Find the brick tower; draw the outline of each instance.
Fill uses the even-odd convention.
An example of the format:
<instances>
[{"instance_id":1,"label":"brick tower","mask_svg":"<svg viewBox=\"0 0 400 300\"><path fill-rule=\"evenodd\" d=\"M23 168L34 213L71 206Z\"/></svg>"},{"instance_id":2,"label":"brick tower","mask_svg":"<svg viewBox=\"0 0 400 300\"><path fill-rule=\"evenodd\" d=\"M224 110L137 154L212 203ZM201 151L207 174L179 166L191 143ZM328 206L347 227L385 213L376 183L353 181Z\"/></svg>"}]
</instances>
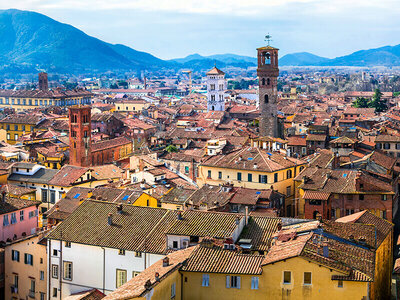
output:
<instances>
[{"instance_id":1,"label":"brick tower","mask_svg":"<svg viewBox=\"0 0 400 300\"><path fill-rule=\"evenodd\" d=\"M48 89L48 77L47 73L43 72L42 72L40 73L39 74L39 89L43 91L47 91Z\"/></svg>"},{"instance_id":2,"label":"brick tower","mask_svg":"<svg viewBox=\"0 0 400 300\"><path fill-rule=\"evenodd\" d=\"M91 110L90 106L73 106L69 108L69 131L70 153L70 164L77 166L87 167L91 166Z\"/></svg>"},{"instance_id":3,"label":"brick tower","mask_svg":"<svg viewBox=\"0 0 400 300\"><path fill-rule=\"evenodd\" d=\"M278 49L269 46L257 48L258 54L258 63L257 74L259 81L259 98L260 120L259 128L261 137L262 136L278 137L277 105L277 79L279 75L278 58Z\"/></svg>"}]
</instances>

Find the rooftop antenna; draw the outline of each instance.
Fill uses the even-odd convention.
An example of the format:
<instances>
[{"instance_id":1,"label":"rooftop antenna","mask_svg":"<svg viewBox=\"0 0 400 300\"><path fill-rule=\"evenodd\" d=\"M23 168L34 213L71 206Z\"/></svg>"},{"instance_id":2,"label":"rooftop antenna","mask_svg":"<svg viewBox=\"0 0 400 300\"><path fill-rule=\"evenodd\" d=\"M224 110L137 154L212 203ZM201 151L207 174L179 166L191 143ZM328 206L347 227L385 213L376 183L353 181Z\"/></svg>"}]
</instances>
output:
<instances>
[{"instance_id":1,"label":"rooftop antenna","mask_svg":"<svg viewBox=\"0 0 400 300\"><path fill-rule=\"evenodd\" d=\"M270 46L270 42L272 41L272 36L268 33L265 37L265 41L267 41L267 46Z\"/></svg>"}]
</instances>

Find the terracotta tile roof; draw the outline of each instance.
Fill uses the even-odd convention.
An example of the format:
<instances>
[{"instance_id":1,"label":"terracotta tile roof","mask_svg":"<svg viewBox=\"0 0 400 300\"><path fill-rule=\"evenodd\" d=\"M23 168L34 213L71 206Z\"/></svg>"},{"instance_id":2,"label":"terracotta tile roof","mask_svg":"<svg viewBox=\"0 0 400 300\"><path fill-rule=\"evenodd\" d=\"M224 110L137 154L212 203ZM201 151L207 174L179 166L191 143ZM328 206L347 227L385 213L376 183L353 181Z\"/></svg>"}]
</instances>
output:
<instances>
[{"instance_id":1,"label":"terracotta tile roof","mask_svg":"<svg viewBox=\"0 0 400 300\"><path fill-rule=\"evenodd\" d=\"M19 197L24 195L32 193L36 193L36 189L26 187L22 187L17 185L11 184L5 184L7 185L2 185L0 189L0 195L3 191L7 193L7 195Z\"/></svg>"},{"instance_id":2,"label":"terracotta tile roof","mask_svg":"<svg viewBox=\"0 0 400 300\"><path fill-rule=\"evenodd\" d=\"M215 238L225 238L232 237L233 232L235 231L238 225L236 223L237 218L241 219L245 217L239 214L216 212L210 212L190 210L187 210L182 213L182 220L176 220L174 224L167 230L166 234L175 235L192 236L205 237L207 236Z\"/></svg>"},{"instance_id":3,"label":"terracotta tile roof","mask_svg":"<svg viewBox=\"0 0 400 300\"><path fill-rule=\"evenodd\" d=\"M177 188L172 188L165 194L161 197L160 201L163 203L167 203L183 205L187 200L194 192L193 190L189 189L180 188L176 187Z\"/></svg>"},{"instance_id":4,"label":"terracotta tile roof","mask_svg":"<svg viewBox=\"0 0 400 300\"><path fill-rule=\"evenodd\" d=\"M375 143L390 142L400 142L400 136L396 135L388 135L380 134L382 135L377 135L375 139Z\"/></svg>"},{"instance_id":5,"label":"terracotta tile roof","mask_svg":"<svg viewBox=\"0 0 400 300\"><path fill-rule=\"evenodd\" d=\"M68 241L83 244L133 251L144 251L148 253L165 253L166 249L166 242L165 231L177 220L176 216L176 212L159 208L141 207L122 204L122 214L117 213L117 208L118 204L107 202L90 200L86 200L66 219L53 230L49 234L48 238L51 239ZM112 225L108 225L108 215L112 213Z\"/></svg>"},{"instance_id":6,"label":"terracotta tile roof","mask_svg":"<svg viewBox=\"0 0 400 300\"><path fill-rule=\"evenodd\" d=\"M107 179L116 178L123 178L124 176L124 171L118 167L113 164L107 164L109 165L104 165L91 167L92 173L91 171L91 176L97 180Z\"/></svg>"},{"instance_id":7,"label":"terracotta tile roof","mask_svg":"<svg viewBox=\"0 0 400 300\"><path fill-rule=\"evenodd\" d=\"M251 239L252 249L255 250L265 251L269 249L272 236L277 230L278 225L281 221L280 218L267 217L257 216L252 216L249 220L249 222L246 228L242 232L239 239Z\"/></svg>"},{"instance_id":8,"label":"terracotta tile roof","mask_svg":"<svg viewBox=\"0 0 400 300\"><path fill-rule=\"evenodd\" d=\"M21 124L25 124L36 125L44 120L46 118L42 115L32 114L19 113L21 114L15 114L9 115L0 120L0 123L4 123Z\"/></svg>"},{"instance_id":9,"label":"terracotta tile roof","mask_svg":"<svg viewBox=\"0 0 400 300\"><path fill-rule=\"evenodd\" d=\"M6 196L4 200L0 199L0 215L9 213L22 209L33 206L37 206L42 202L38 201L21 199L20 198L8 197ZM0 197L1 199L1 194Z\"/></svg>"},{"instance_id":10,"label":"terracotta tile roof","mask_svg":"<svg viewBox=\"0 0 400 300\"><path fill-rule=\"evenodd\" d=\"M306 146L306 137L304 136L289 136L288 138L287 136L288 144L286 145L291 146Z\"/></svg>"},{"instance_id":11,"label":"terracotta tile roof","mask_svg":"<svg viewBox=\"0 0 400 300\"><path fill-rule=\"evenodd\" d=\"M301 160L285 156L276 152L271 153L257 148L245 147L239 150L226 154L221 154L210 157L203 162L202 165L209 166L245 170L254 170L263 172L273 172L303 164L305 164L305 162Z\"/></svg>"},{"instance_id":12,"label":"terracotta tile roof","mask_svg":"<svg viewBox=\"0 0 400 300\"><path fill-rule=\"evenodd\" d=\"M187 202L192 205L196 207L201 207L205 206L209 209L213 208L222 207L229 203L229 201L234 195L234 190L226 191L224 187L218 186L205 185L198 189L193 193L192 193Z\"/></svg>"},{"instance_id":13,"label":"terracotta tile roof","mask_svg":"<svg viewBox=\"0 0 400 300\"><path fill-rule=\"evenodd\" d=\"M88 168L80 167L69 165L65 165L60 169L48 183L50 185L64 186L65 187L70 186L73 184L83 175L90 169Z\"/></svg>"},{"instance_id":14,"label":"terracotta tile roof","mask_svg":"<svg viewBox=\"0 0 400 300\"><path fill-rule=\"evenodd\" d=\"M252 205L256 205L258 203L259 199L274 200L279 200L280 198L284 198L284 195L270 189L266 190L261 190L241 188L235 188L234 190L234 194L230 201L230 203L235 204Z\"/></svg>"},{"instance_id":15,"label":"terracotta tile roof","mask_svg":"<svg viewBox=\"0 0 400 300\"><path fill-rule=\"evenodd\" d=\"M213 245L200 245L198 248L197 246L181 269L182 271L193 272L211 273L234 274L256 275L262 273L261 264L264 258L262 255L246 254L239 253L234 250L226 250L219 246Z\"/></svg>"},{"instance_id":16,"label":"terracotta tile roof","mask_svg":"<svg viewBox=\"0 0 400 300\"><path fill-rule=\"evenodd\" d=\"M99 300L104 298L105 296L106 295L96 289L92 289L92 290L85 291L77 293L74 293L69 296L65 297L64 300Z\"/></svg>"},{"instance_id":17,"label":"terracotta tile roof","mask_svg":"<svg viewBox=\"0 0 400 300\"><path fill-rule=\"evenodd\" d=\"M306 190L303 196L304 199L313 200L321 200L325 201L328 200L331 194L332 193L326 192L316 191Z\"/></svg>"},{"instance_id":18,"label":"terracotta tile roof","mask_svg":"<svg viewBox=\"0 0 400 300\"><path fill-rule=\"evenodd\" d=\"M170 275L174 271L183 265L183 264L192 253L196 247L191 247L185 249L174 252L168 255L169 262L168 266L163 266L163 261L162 259L156 262L149 267L138 275L117 289L106 296L103 300L115 300L130 299L138 297L143 297L149 290L145 288L145 285L148 280L150 280L151 288L153 288ZM159 280L157 281L155 277L156 272L159 274Z\"/></svg>"},{"instance_id":19,"label":"terracotta tile roof","mask_svg":"<svg viewBox=\"0 0 400 300\"><path fill-rule=\"evenodd\" d=\"M216 67L213 68L205 74L208 75L224 75L225 73Z\"/></svg>"},{"instance_id":20,"label":"terracotta tile roof","mask_svg":"<svg viewBox=\"0 0 400 300\"><path fill-rule=\"evenodd\" d=\"M394 225L388 221L378 217L366 210L360 212L340 218L336 220L336 222L347 223L356 223L372 225L376 227L377 248L392 231Z\"/></svg>"},{"instance_id":21,"label":"terracotta tile roof","mask_svg":"<svg viewBox=\"0 0 400 300\"><path fill-rule=\"evenodd\" d=\"M329 142L332 144L340 144L338 143L345 144L354 144L358 141L352 139L345 136L341 136L343 137L340 137Z\"/></svg>"},{"instance_id":22,"label":"terracotta tile roof","mask_svg":"<svg viewBox=\"0 0 400 300\"><path fill-rule=\"evenodd\" d=\"M327 140L327 135L323 134L307 134L306 140L309 141L318 141L323 142Z\"/></svg>"}]
</instances>

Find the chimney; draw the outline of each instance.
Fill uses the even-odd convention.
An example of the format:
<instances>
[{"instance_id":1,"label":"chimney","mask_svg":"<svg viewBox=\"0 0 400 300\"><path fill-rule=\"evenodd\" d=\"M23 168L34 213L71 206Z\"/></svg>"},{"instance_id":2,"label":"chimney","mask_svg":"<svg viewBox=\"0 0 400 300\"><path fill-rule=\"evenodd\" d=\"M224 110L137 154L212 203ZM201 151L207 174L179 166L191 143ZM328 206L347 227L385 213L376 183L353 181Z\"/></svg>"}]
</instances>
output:
<instances>
[{"instance_id":1,"label":"chimney","mask_svg":"<svg viewBox=\"0 0 400 300\"><path fill-rule=\"evenodd\" d=\"M146 290L150 290L151 286L152 285L150 280L147 280L144 285L144 286Z\"/></svg>"},{"instance_id":2,"label":"chimney","mask_svg":"<svg viewBox=\"0 0 400 300\"><path fill-rule=\"evenodd\" d=\"M254 163L253 168L255 169L259 168L258 167L257 163Z\"/></svg>"},{"instance_id":3,"label":"chimney","mask_svg":"<svg viewBox=\"0 0 400 300\"><path fill-rule=\"evenodd\" d=\"M57 203L55 206L55 210L58 211L59 211L59 205Z\"/></svg>"},{"instance_id":4,"label":"chimney","mask_svg":"<svg viewBox=\"0 0 400 300\"><path fill-rule=\"evenodd\" d=\"M169 257L165 257L164 259L163 257L163 267L165 267L169 266Z\"/></svg>"},{"instance_id":5,"label":"chimney","mask_svg":"<svg viewBox=\"0 0 400 300\"><path fill-rule=\"evenodd\" d=\"M108 225L112 225L112 213L109 213L108 216Z\"/></svg>"},{"instance_id":6,"label":"chimney","mask_svg":"<svg viewBox=\"0 0 400 300\"><path fill-rule=\"evenodd\" d=\"M248 210L248 206L246 206L245 209L245 225L249 224L248 223L248 217L249 219Z\"/></svg>"},{"instance_id":7,"label":"chimney","mask_svg":"<svg viewBox=\"0 0 400 300\"><path fill-rule=\"evenodd\" d=\"M237 226L238 225L240 224L240 217L239 216L237 217L236 218L235 222Z\"/></svg>"},{"instance_id":8,"label":"chimney","mask_svg":"<svg viewBox=\"0 0 400 300\"><path fill-rule=\"evenodd\" d=\"M282 230L282 223L278 223L277 227L278 231Z\"/></svg>"},{"instance_id":9,"label":"chimney","mask_svg":"<svg viewBox=\"0 0 400 300\"><path fill-rule=\"evenodd\" d=\"M119 204L117 207L117 212L118 214L122 214L123 209L122 204Z\"/></svg>"},{"instance_id":10,"label":"chimney","mask_svg":"<svg viewBox=\"0 0 400 300\"><path fill-rule=\"evenodd\" d=\"M6 196L6 192L4 191L2 191L2 201L4 204Z\"/></svg>"},{"instance_id":11,"label":"chimney","mask_svg":"<svg viewBox=\"0 0 400 300\"><path fill-rule=\"evenodd\" d=\"M155 272L155 281L158 282L160 281L159 274L158 272Z\"/></svg>"},{"instance_id":12,"label":"chimney","mask_svg":"<svg viewBox=\"0 0 400 300\"><path fill-rule=\"evenodd\" d=\"M182 217L182 213L183 212L179 211L177 213L177 218L178 220L182 220L183 218Z\"/></svg>"}]
</instances>

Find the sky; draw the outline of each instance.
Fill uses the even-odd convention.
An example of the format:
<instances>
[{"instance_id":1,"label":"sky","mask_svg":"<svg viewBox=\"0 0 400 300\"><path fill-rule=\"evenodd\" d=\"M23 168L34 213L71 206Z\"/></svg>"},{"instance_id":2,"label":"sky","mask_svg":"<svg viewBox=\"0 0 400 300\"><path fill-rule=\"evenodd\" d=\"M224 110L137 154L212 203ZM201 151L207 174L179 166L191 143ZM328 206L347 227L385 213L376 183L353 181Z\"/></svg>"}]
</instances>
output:
<instances>
[{"instance_id":1,"label":"sky","mask_svg":"<svg viewBox=\"0 0 400 300\"><path fill-rule=\"evenodd\" d=\"M46 15L61 22L70 24L90 35L111 43L124 44L138 50L148 52L162 59L169 59L182 57L195 53L206 55L229 53L251 56L256 56L256 48L265 45L264 36L269 32L272 36L272 45L280 49L280 55L304 51L330 58L349 54L359 50L400 44L400 0L394 0L117 0L0 0L0 9L12 8L35 11Z\"/></svg>"}]
</instances>

